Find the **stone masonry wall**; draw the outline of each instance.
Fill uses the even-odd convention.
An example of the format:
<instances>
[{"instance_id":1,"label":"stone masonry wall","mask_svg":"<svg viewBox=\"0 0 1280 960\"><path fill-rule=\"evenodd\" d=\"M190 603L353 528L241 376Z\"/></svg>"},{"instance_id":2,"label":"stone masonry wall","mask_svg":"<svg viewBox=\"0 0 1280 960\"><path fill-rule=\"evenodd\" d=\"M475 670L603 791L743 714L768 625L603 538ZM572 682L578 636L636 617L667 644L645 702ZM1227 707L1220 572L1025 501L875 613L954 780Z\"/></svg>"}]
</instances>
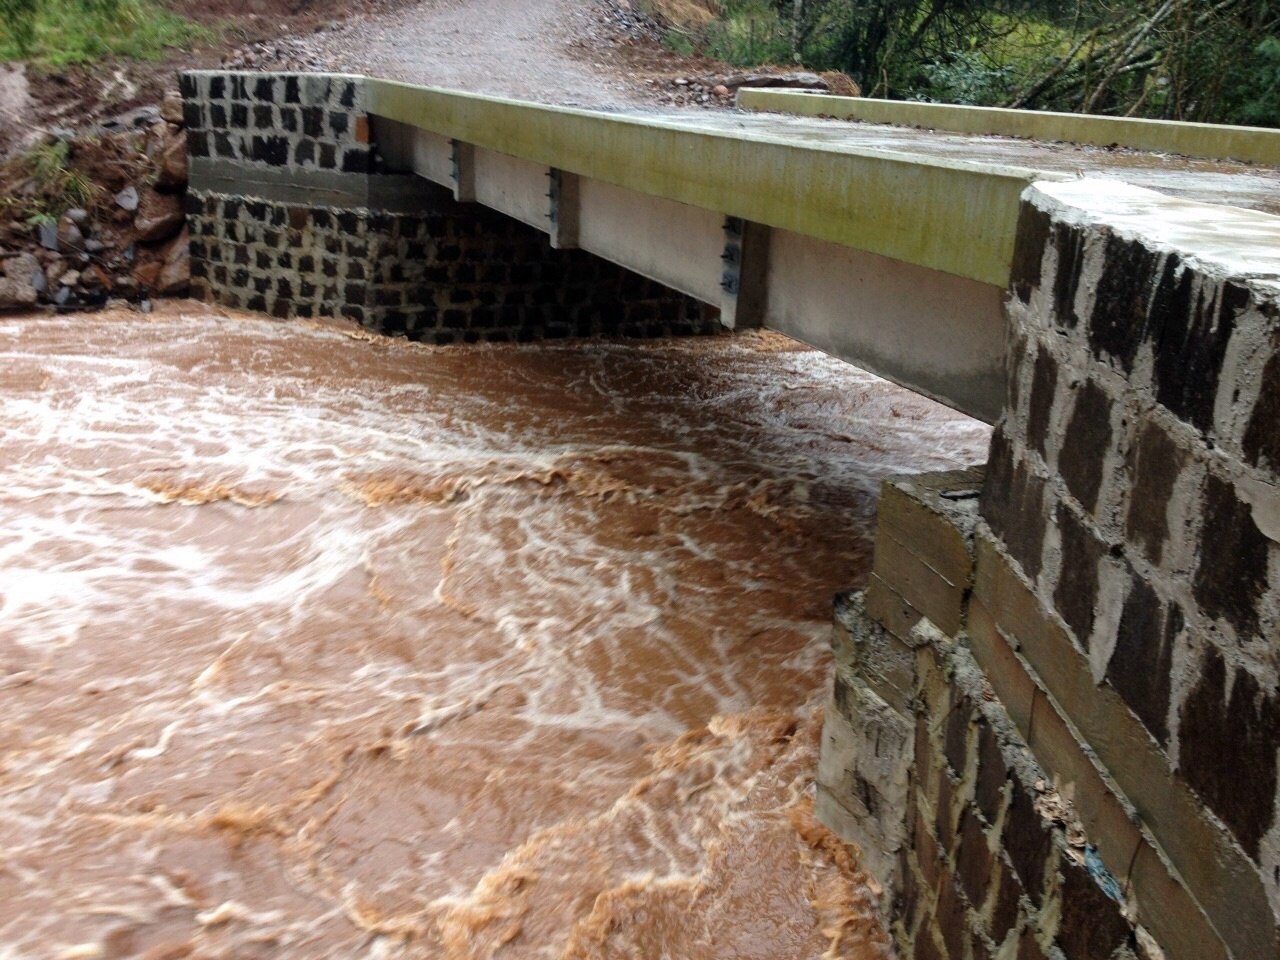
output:
<instances>
[{"instance_id":1,"label":"stone masonry wall","mask_svg":"<svg viewBox=\"0 0 1280 960\"><path fill-rule=\"evenodd\" d=\"M207 193L190 200L193 284L199 296L230 306L265 312L278 317L346 317L377 331L435 343L521 341L542 338L606 336L648 337L712 332L715 324L697 302L580 250L554 250L535 230L492 211L455 203L442 188L435 188L431 211L409 216L362 209L319 208Z\"/></svg>"},{"instance_id":2,"label":"stone masonry wall","mask_svg":"<svg viewBox=\"0 0 1280 960\"><path fill-rule=\"evenodd\" d=\"M192 233L191 264L194 294L223 304L286 317L345 317L379 331L440 344L601 335L639 337L709 333L719 330L717 317L694 300L582 251L552 249L546 235L478 204L458 203L448 190L417 177L384 173L367 112L363 79L352 76L192 72L181 78L191 164L187 211Z\"/></svg>"},{"instance_id":3,"label":"stone masonry wall","mask_svg":"<svg viewBox=\"0 0 1280 960\"><path fill-rule=\"evenodd\" d=\"M321 74L282 74L198 71L183 74L180 79L189 154L193 158L216 158L281 168L366 174L375 171L377 154L370 142L370 129L361 77Z\"/></svg>"},{"instance_id":4,"label":"stone masonry wall","mask_svg":"<svg viewBox=\"0 0 1280 960\"><path fill-rule=\"evenodd\" d=\"M882 491L873 573L864 593L837 601L834 636L837 667L818 776L818 809L825 822L862 847L867 864L885 885L884 906L901 956L952 960L1165 957L1175 960L1250 960L1280 956L1280 795L1277 782L1280 718L1280 219L1237 209L1182 202L1109 180L1035 184L1025 195L1009 302L1008 396L984 478L957 472L889 480Z\"/></svg>"},{"instance_id":5,"label":"stone masonry wall","mask_svg":"<svg viewBox=\"0 0 1280 960\"><path fill-rule=\"evenodd\" d=\"M1036 187L1025 200L1011 303L1010 398L993 442L983 513L994 539L1063 633L1058 654L1064 665L1077 660L1094 683L1121 700L1173 777L1167 790L1190 789L1204 816L1231 841L1179 852L1179 835L1198 828L1169 815L1167 795L1144 796L1140 784L1122 788L1185 876L1197 857L1235 858L1255 872L1251 883L1238 870L1223 903L1205 906L1223 935L1244 923L1271 928L1252 942L1274 951L1280 893L1277 752L1280 747L1280 398L1280 288L1266 234L1250 237L1256 216L1224 210L1225 227L1213 223L1215 208L1188 205L1146 212L1151 200L1130 188L1116 188L1104 209L1078 189ZM1224 250L1222 236L1244 237L1239 251ZM1213 899L1213 890L1195 891L1201 901Z\"/></svg>"},{"instance_id":6,"label":"stone masonry wall","mask_svg":"<svg viewBox=\"0 0 1280 960\"><path fill-rule=\"evenodd\" d=\"M825 721L818 784L818 810L824 821L861 847L864 864L885 886L883 904L899 956L926 960L1119 960L1152 956L1150 935L1127 919L1123 891L1100 859L1071 803L1037 761L970 652L965 628L975 566L974 534L983 471L972 470L890 479L882 490L873 577L866 591L837 598L834 629L835 679ZM950 635L936 626L938 622L950 624Z\"/></svg>"}]
</instances>

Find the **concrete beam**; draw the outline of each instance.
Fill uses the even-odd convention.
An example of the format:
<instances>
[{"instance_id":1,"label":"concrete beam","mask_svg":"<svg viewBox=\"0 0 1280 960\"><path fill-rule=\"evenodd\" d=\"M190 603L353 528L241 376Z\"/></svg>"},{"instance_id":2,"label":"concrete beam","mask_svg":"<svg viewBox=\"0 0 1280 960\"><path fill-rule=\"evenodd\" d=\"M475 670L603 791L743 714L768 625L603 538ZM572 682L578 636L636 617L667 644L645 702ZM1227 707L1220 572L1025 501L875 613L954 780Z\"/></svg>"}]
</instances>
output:
<instances>
[{"instance_id":1,"label":"concrete beam","mask_svg":"<svg viewBox=\"0 0 1280 960\"><path fill-rule=\"evenodd\" d=\"M801 92L744 88L738 92L737 105L746 109L927 128L965 134L1006 136L1104 146L1115 144L1137 150L1180 154L1193 157L1234 160L1280 167L1280 130L1240 126L1139 119L1055 112L833 96Z\"/></svg>"},{"instance_id":2,"label":"concrete beam","mask_svg":"<svg viewBox=\"0 0 1280 960\"><path fill-rule=\"evenodd\" d=\"M451 160L450 180L455 200L462 202L472 202L476 200L476 152L473 144L455 138L450 140Z\"/></svg>"},{"instance_id":3,"label":"concrete beam","mask_svg":"<svg viewBox=\"0 0 1280 960\"><path fill-rule=\"evenodd\" d=\"M721 321L728 329L737 330L762 327L765 323L767 310L768 255L770 238L770 227L730 217L725 220L721 307Z\"/></svg>"},{"instance_id":4,"label":"concrete beam","mask_svg":"<svg viewBox=\"0 0 1280 960\"><path fill-rule=\"evenodd\" d=\"M575 174L552 168L548 172L549 188L548 195L550 211L550 242L553 249L576 249L579 245L580 219L580 178Z\"/></svg>"},{"instance_id":5,"label":"concrete beam","mask_svg":"<svg viewBox=\"0 0 1280 960\"><path fill-rule=\"evenodd\" d=\"M786 230L1001 287L1008 283L1021 192L1038 175L1030 170L948 160L892 151L798 141L784 133L699 129L695 121L603 113L529 103L370 79L366 83L370 113L446 137L657 198Z\"/></svg>"}]
</instances>

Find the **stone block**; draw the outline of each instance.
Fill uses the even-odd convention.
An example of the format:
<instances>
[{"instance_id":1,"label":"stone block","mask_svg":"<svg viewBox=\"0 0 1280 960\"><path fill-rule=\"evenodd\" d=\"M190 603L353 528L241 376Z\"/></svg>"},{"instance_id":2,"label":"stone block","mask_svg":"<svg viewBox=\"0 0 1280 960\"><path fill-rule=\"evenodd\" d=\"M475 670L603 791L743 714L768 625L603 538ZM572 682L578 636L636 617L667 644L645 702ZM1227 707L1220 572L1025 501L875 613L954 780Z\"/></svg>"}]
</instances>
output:
<instances>
[{"instance_id":1,"label":"stone block","mask_svg":"<svg viewBox=\"0 0 1280 960\"><path fill-rule=\"evenodd\" d=\"M1010 553L1032 581L1038 577L1042 567L1045 536L1048 522L1046 514L1046 482L1024 461L1015 459L1014 447L999 427L993 436L989 469L979 511L991 528L1005 543Z\"/></svg>"},{"instance_id":2,"label":"stone block","mask_svg":"<svg viewBox=\"0 0 1280 960\"><path fill-rule=\"evenodd\" d=\"M1202 509L1203 525L1200 537L1200 556L1194 579L1194 596L1207 615L1228 621L1241 639L1251 638L1259 632L1259 603L1267 588L1270 540L1258 529L1251 506L1238 495L1233 485L1210 473L1206 481Z\"/></svg>"},{"instance_id":3,"label":"stone block","mask_svg":"<svg viewBox=\"0 0 1280 960\"><path fill-rule=\"evenodd\" d=\"M1148 318L1151 298L1160 264L1160 256L1140 242L1111 234L1106 237L1103 259L1103 269L1097 285L1094 308L1090 317L1089 330L1090 347L1095 357L1112 360L1124 374L1131 374L1139 347L1149 335Z\"/></svg>"},{"instance_id":4,"label":"stone block","mask_svg":"<svg viewBox=\"0 0 1280 960\"><path fill-rule=\"evenodd\" d=\"M993 860L985 829L967 804L961 813L959 841L955 854L956 872L966 896L975 909L980 910L987 899L990 890L993 870Z\"/></svg>"},{"instance_id":5,"label":"stone block","mask_svg":"<svg viewBox=\"0 0 1280 960\"><path fill-rule=\"evenodd\" d=\"M1183 777L1229 827L1249 856L1258 859L1260 841L1273 824L1277 782L1277 746L1280 742L1280 693L1264 690L1255 677L1242 667L1229 671L1221 653L1211 647L1201 665L1197 682L1181 708L1179 768Z\"/></svg>"},{"instance_id":6,"label":"stone block","mask_svg":"<svg viewBox=\"0 0 1280 960\"><path fill-rule=\"evenodd\" d=\"M1085 248L1083 232L1078 228L1062 223L1054 223L1052 233L1053 246L1056 253L1056 262L1053 283L1052 312L1050 319L1055 326L1068 331L1076 329L1080 320L1075 305L1076 297L1083 269Z\"/></svg>"},{"instance_id":7,"label":"stone block","mask_svg":"<svg viewBox=\"0 0 1280 960\"><path fill-rule=\"evenodd\" d=\"M1107 667L1106 679L1131 708L1154 738L1167 748L1169 737L1168 717L1170 697L1173 644L1183 627L1183 619L1178 607L1166 607L1147 582L1131 574L1131 587L1122 612L1114 650Z\"/></svg>"},{"instance_id":8,"label":"stone block","mask_svg":"<svg viewBox=\"0 0 1280 960\"><path fill-rule=\"evenodd\" d=\"M1020 207L1018 224L1016 229L1014 254L1011 270L1011 287L1017 297L1024 303L1029 303L1032 291L1040 286L1042 275L1042 266L1052 226L1051 217L1033 204L1024 201Z\"/></svg>"},{"instance_id":9,"label":"stone block","mask_svg":"<svg viewBox=\"0 0 1280 960\"><path fill-rule=\"evenodd\" d=\"M1008 780L1010 767L1006 761L991 723L981 718L977 724L977 769L975 781L974 802L988 824L993 825L997 823L1005 801L1005 786Z\"/></svg>"},{"instance_id":10,"label":"stone block","mask_svg":"<svg viewBox=\"0 0 1280 960\"><path fill-rule=\"evenodd\" d=\"M949 768L955 776L963 778L968 774L968 751L969 735L973 713L972 706L966 697L959 697L945 719L943 749Z\"/></svg>"},{"instance_id":11,"label":"stone block","mask_svg":"<svg viewBox=\"0 0 1280 960\"><path fill-rule=\"evenodd\" d=\"M1019 878L1022 888L1037 907L1043 904L1048 866L1054 856L1053 839L1043 819L1035 809L1033 796L1028 787L1015 779L1012 784L1010 800L1001 838L1002 846Z\"/></svg>"},{"instance_id":12,"label":"stone block","mask_svg":"<svg viewBox=\"0 0 1280 960\"><path fill-rule=\"evenodd\" d=\"M1108 546L1093 530L1087 522L1081 519L1064 503L1059 503L1055 516L1061 539L1061 567L1057 585L1053 595L1056 608L1074 634L1077 643L1084 649L1088 649L1095 620L1102 560L1108 553Z\"/></svg>"},{"instance_id":13,"label":"stone block","mask_svg":"<svg viewBox=\"0 0 1280 960\"><path fill-rule=\"evenodd\" d=\"M865 610L868 615L893 635L904 640L910 638L913 630L923 617L922 613L914 608L904 597L873 572L869 575L864 598Z\"/></svg>"},{"instance_id":14,"label":"stone block","mask_svg":"<svg viewBox=\"0 0 1280 960\"><path fill-rule=\"evenodd\" d=\"M988 923L988 933L993 942L998 945L1005 943L1018 921L1021 909L1022 888L1010 863L998 856L997 860L999 877L998 884Z\"/></svg>"},{"instance_id":15,"label":"stone block","mask_svg":"<svg viewBox=\"0 0 1280 960\"><path fill-rule=\"evenodd\" d=\"M1107 896L1086 869L1066 859L1062 874L1060 925L1056 940L1067 960L1094 960L1111 957L1116 950L1128 940L1132 928L1121 912L1121 905Z\"/></svg>"},{"instance_id":16,"label":"stone block","mask_svg":"<svg viewBox=\"0 0 1280 960\"><path fill-rule=\"evenodd\" d=\"M1045 457L1047 448L1046 443L1050 429L1052 411L1057 391L1058 377L1058 363L1055 357L1041 345L1035 351L1026 429L1027 445Z\"/></svg>"},{"instance_id":17,"label":"stone block","mask_svg":"<svg viewBox=\"0 0 1280 960\"><path fill-rule=\"evenodd\" d=\"M1092 515L1096 512L1099 493L1113 440L1112 413L1116 403L1098 383L1086 378L1074 393L1072 413L1062 440L1057 467L1071 495Z\"/></svg>"},{"instance_id":18,"label":"stone block","mask_svg":"<svg viewBox=\"0 0 1280 960\"><path fill-rule=\"evenodd\" d=\"M1176 483L1189 461L1189 456L1158 423L1148 420L1139 427L1128 461L1131 493L1126 521L1127 537L1147 559L1157 565L1162 561L1165 545L1170 536L1168 509Z\"/></svg>"},{"instance_id":19,"label":"stone block","mask_svg":"<svg viewBox=\"0 0 1280 960\"><path fill-rule=\"evenodd\" d=\"M1157 401L1186 422L1206 432L1212 427L1214 410L1223 363L1237 317L1249 303L1247 289L1229 283L1218 285L1170 254L1166 261L1152 307L1155 391Z\"/></svg>"},{"instance_id":20,"label":"stone block","mask_svg":"<svg viewBox=\"0 0 1280 960\"><path fill-rule=\"evenodd\" d=\"M883 483L877 513L877 536L886 533L908 549L950 585L968 586L972 576L972 539L983 475L981 471L947 471L939 473L889 479Z\"/></svg>"},{"instance_id":21,"label":"stone block","mask_svg":"<svg viewBox=\"0 0 1280 960\"><path fill-rule=\"evenodd\" d=\"M1250 416L1243 443L1245 456L1249 463L1258 468L1271 471L1273 475L1280 471L1280 332L1272 339L1271 354L1264 367L1261 378L1261 389Z\"/></svg>"},{"instance_id":22,"label":"stone block","mask_svg":"<svg viewBox=\"0 0 1280 960\"><path fill-rule=\"evenodd\" d=\"M962 628L967 583L956 584L950 583L909 548L886 532L881 532L876 539L874 570L877 577L894 588L910 606L919 611L945 633L952 636Z\"/></svg>"},{"instance_id":23,"label":"stone block","mask_svg":"<svg viewBox=\"0 0 1280 960\"><path fill-rule=\"evenodd\" d=\"M966 904L960 893L959 887L954 878L947 882L943 883L940 889L936 915L938 928L948 957L954 960L965 960L965 947L969 932Z\"/></svg>"}]
</instances>

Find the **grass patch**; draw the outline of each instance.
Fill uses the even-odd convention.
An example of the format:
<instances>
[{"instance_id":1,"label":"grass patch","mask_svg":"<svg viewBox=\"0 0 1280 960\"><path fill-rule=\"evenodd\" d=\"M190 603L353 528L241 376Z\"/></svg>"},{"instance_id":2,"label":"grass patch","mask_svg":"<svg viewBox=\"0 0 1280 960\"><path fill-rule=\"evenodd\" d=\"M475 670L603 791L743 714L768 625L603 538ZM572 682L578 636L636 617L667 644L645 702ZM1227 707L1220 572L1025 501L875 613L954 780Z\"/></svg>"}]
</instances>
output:
<instances>
[{"instance_id":1,"label":"grass patch","mask_svg":"<svg viewBox=\"0 0 1280 960\"><path fill-rule=\"evenodd\" d=\"M770 0L650 0L640 8L657 18L665 29L663 39L664 46L676 53L706 56L740 67L786 62L791 59L791 24Z\"/></svg>"},{"instance_id":2,"label":"grass patch","mask_svg":"<svg viewBox=\"0 0 1280 960\"><path fill-rule=\"evenodd\" d=\"M109 57L156 61L172 48L187 48L217 36L213 30L174 13L154 0L0 0L0 60L23 60L52 68L91 63Z\"/></svg>"}]
</instances>

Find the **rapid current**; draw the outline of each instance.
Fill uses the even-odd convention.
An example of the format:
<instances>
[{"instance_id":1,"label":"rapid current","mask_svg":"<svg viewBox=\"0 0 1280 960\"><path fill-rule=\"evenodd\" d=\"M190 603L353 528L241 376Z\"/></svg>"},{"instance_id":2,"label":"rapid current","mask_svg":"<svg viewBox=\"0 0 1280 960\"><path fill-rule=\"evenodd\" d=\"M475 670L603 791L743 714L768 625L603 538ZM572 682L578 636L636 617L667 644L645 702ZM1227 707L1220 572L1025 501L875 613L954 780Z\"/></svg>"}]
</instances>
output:
<instances>
[{"instance_id":1,"label":"rapid current","mask_svg":"<svg viewBox=\"0 0 1280 960\"><path fill-rule=\"evenodd\" d=\"M153 313L6 319L0 329L0 959L621 958L687 960L879 958L885 950L872 879L812 814L812 784L828 675L831 595L865 580L878 481L889 473L951 468L985 458L988 428L773 333L668 341L433 348L374 336L349 326L275 322L180 302Z\"/></svg>"}]
</instances>

